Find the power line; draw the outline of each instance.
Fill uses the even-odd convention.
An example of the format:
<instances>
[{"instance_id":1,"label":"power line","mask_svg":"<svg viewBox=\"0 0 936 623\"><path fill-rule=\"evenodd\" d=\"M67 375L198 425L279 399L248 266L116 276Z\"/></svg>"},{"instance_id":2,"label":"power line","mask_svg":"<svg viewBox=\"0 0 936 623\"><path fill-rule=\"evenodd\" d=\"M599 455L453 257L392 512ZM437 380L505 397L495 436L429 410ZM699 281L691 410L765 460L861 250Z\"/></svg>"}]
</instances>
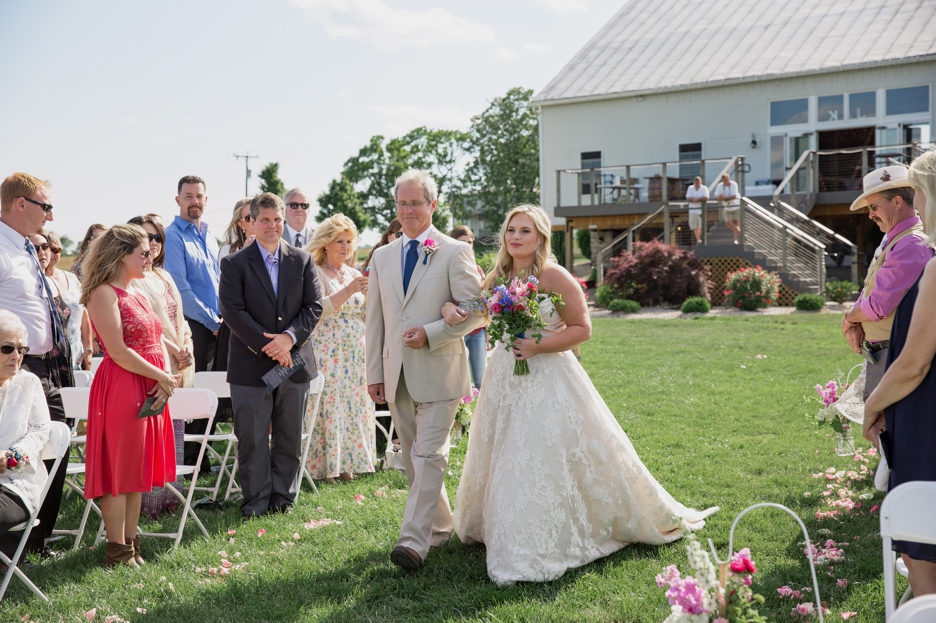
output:
<instances>
[{"instance_id":1,"label":"power line","mask_svg":"<svg viewBox=\"0 0 936 623\"><path fill-rule=\"evenodd\" d=\"M258 155L249 155L249 151L247 154L243 155L233 154L236 159L245 158L245 191L244 195L247 196L249 195L248 188L248 181L251 176L251 172L249 168L249 158L258 158Z\"/></svg>"}]
</instances>

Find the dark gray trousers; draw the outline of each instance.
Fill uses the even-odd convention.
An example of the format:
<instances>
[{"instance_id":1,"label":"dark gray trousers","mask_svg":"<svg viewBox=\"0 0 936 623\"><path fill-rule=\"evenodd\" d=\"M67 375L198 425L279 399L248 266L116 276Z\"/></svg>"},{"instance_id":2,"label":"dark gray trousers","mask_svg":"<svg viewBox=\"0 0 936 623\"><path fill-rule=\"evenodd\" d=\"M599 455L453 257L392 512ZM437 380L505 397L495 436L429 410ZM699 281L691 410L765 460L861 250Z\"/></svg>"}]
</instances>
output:
<instances>
[{"instance_id":1,"label":"dark gray trousers","mask_svg":"<svg viewBox=\"0 0 936 623\"><path fill-rule=\"evenodd\" d=\"M267 388L231 384L234 432L238 440L238 471L243 497L241 511L246 516L261 515L272 509L294 504L298 495L302 427L309 395L309 382L295 383L287 379L271 393ZM268 435L272 424L272 436Z\"/></svg>"}]
</instances>

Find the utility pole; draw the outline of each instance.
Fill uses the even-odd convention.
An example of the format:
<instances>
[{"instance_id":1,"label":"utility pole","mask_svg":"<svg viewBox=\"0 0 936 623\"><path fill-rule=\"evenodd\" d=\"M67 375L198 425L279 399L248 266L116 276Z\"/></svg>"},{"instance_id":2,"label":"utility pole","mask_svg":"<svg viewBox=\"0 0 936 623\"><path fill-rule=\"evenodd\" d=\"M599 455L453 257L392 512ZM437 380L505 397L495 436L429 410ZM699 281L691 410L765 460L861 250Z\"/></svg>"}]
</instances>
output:
<instances>
[{"instance_id":1,"label":"utility pole","mask_svg":"<svg viewBox=\"0 0 936 623\"><path fill-rule=\"evenodd\" d=\"M249 151L247 154L243 155L234 154L235 159L245 158L245 191L244 195L247 196L249 195L248 188L248 181L251 176L251 172L249 168L249 159L259 157L256 155L249 155Z\"/></svg>"}]
</instances>

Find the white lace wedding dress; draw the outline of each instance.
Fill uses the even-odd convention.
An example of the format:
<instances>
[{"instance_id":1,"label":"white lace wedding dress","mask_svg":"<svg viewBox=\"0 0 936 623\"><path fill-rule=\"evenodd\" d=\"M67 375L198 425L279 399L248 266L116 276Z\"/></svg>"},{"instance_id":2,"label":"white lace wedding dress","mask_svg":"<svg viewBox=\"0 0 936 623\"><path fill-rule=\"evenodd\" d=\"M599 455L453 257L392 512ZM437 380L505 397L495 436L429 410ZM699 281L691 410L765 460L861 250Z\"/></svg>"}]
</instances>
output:
<instances>
[{"instance_id":1,"label":"white lace wedding dress","mask_svg":"<svg viewBox=\"0 0 936 623\"><path fill-rule=\"evenodd\" d=\"M529 359L530 375L513 376L514 358L499 344L490 359L470 429L466 462L455 499L454 529L464 543L485 542L489 577L498 584L511 584L518 581L549 581L560 577L567 569L579 567L636 542L657 544L674 541L682 536L676 516L683 517L694 530L705 526L704 518L718 510L716 506L702 512L686 508L665 491L644 466L628 438L571 352L539 355ZM565 328L557 312L550 318L551 302L540 306L549 328L542 333L545 338Z\"/></svg>"}]
</instances>

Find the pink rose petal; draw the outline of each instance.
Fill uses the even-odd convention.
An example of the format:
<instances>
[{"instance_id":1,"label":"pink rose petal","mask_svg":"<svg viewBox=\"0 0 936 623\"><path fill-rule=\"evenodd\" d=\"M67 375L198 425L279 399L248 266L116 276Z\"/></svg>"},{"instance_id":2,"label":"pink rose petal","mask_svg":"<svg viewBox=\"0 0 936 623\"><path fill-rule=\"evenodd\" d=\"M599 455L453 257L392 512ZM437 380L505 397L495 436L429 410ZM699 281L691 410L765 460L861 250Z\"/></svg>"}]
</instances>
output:
<instances>
[{"instance_id":1,"label":"pink rose petal","mask_svg":"<svg viewBox=\"0 0 936 623\"><path fill-rule=\"evenodd\" d=\"M96 608L92 608L92 609L84 613L85 618L89 621L94 621L94 620L96 616Z\"/></svg>"},{"instance_id":2,"label":"pink rose petal","mask_svg":"<svg viewBox=\"0 0 936 623\"><path fill-rule=\"evenodd\" d=\"M263 536L266 532L266 530L261 528L261 529L258 530L257 536L259 537L263 537Z\"/></svg>"},{"instance_id":3,"label":"pink rose petal","mask_svg":"<svg viewBox=\"0 0 936 623\"><path fill-rule=\"evenodd\" d=\"M236 534L236 530L234 529L230 529L227 534L230 536L234 536Z\"/></svg>"}]
</instances>

